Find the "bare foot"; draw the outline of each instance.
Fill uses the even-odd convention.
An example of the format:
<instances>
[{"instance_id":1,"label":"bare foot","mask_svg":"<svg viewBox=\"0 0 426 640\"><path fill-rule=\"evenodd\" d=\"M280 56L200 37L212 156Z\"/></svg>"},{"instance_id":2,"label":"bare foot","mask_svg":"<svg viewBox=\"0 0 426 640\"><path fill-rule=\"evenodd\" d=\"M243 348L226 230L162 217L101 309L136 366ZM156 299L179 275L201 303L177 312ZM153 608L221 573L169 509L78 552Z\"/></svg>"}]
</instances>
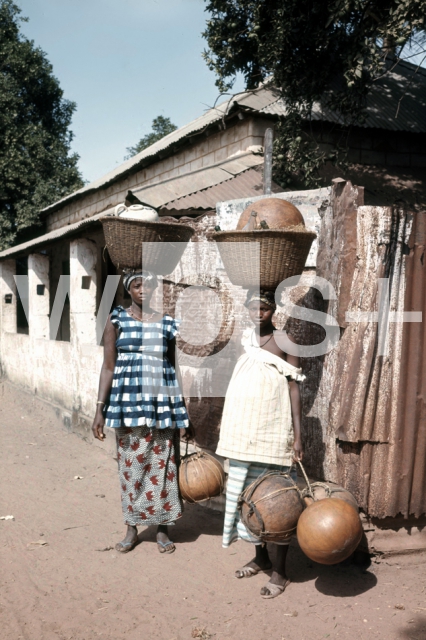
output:
<instances>
[{"instance_id":1,"label":"bare foot","mask_svg":"<svg viewBox=\"0 0 426 640\"><path fill-rule=\"evenodd\" d=\"M133 549L136 545L138 540L137 535L137 527L128 525L126 535L124 539L120 542L116 544L115 549L122 553L127 553Z\"/></svg>"},{"instance_id":2,"label":"bare foot","mask_svg":"<svg viewBox=\"0 0 426 640\"><path fill-rule=\"evenodd\" d=\"M157 541L158 549L160 553L165 553L170 554L174 552L176 548L173 542L169 539L168 534L168 530L167 526L163 525L159 525L157 531L157 535L156 537Z\"/></svg>"}]
</instances>

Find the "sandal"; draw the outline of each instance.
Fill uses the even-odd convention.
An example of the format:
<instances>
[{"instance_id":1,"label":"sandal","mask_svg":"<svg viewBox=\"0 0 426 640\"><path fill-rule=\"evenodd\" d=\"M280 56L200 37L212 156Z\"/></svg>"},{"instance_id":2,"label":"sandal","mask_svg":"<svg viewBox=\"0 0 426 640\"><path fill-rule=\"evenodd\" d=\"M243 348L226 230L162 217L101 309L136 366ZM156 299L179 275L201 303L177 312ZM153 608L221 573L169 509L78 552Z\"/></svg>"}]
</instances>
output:
<instances>
[{"instance_id":1,"label":"sandal","mask_svg":"<svg viewBox=\"0 0 426 640\"><path fill-rule=\"evenodd\" d=\"M157 544L159 549L159 552L163 554L163 553L170 554L172 553L177 549L172 541L164 542L157 540ZM167 547L172 547L168 550Z\"/></svg>"},{"instance_id":2,"label":"sandal","mask_svg":"<svg viewBox=\"0 0 426 640\"><path fill-rule=\"evenodd\" d=\"M240 569L235 571L235 577L239 579L244 578L251 577L256 575L260 572L269 570L272 566L273 565L265 566L267 567L261 569L260 567L256 568L251 566L246 565Z\"/></svg>"},{"instance_id":3,"label":"sandal","mask_svg":"<svg viewBox=\"0 0 426 640\"><path fill-rule=\"evenodd\" d=\"M291 583L288 579L284 585L277 585L269 582L261 589L261 594L262 598L267 599L271 599L276 597L283 593L287 587ZM265 593L262 593L264 591L265 589Z\"/></svg>"},{"instance_id":4,"label":"sandal","mask_svg":"<svg viewBox=\"0 0 426 640\"><path fill-rule=\"evenodd\" d=\"M135 540L131 542L120 542L115 545L115 550L116 550L121 553L127 553L134 549L138 542L137 538L136 540Z\"/></svg>"}]
</instances>

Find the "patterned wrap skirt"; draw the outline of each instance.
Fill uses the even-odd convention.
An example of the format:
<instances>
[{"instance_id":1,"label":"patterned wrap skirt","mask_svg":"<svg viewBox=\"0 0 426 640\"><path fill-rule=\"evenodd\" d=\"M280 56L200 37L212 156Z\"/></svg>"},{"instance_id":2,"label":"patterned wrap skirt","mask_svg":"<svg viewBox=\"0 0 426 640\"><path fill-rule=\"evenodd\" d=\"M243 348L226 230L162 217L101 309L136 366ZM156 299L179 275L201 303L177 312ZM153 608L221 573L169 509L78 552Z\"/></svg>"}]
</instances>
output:
<instances>
[{"instance_id":1,"label":"patterned wrap skirt","mask_svg":"<svg viewBox=\"0 0 426 640\"><path fill-rule=\"evenodd\" d=\"M139 427L129 428L124 427L116 429L117 445L117 452L123 516L126 525L146 525L173 524L182 514L183 507L179 492L178 479L179 453L179 430L174 428L154 429L147 427Z\"/></svg>"}]
</instances>

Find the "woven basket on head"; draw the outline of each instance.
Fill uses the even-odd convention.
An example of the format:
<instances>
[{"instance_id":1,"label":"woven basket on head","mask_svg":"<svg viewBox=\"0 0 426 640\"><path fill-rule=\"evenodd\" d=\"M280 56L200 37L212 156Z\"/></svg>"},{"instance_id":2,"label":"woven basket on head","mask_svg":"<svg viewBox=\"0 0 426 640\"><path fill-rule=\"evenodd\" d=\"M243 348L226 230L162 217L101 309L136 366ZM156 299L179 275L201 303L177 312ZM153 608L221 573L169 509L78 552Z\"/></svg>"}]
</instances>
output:
<instances>
[{"instance_id":1,"label":"woven basket on head","mask_svg":"<svg viewBox=\"0 0 426 640\"><path fill-rule=\"evenodd\" d=\"M158 274L163 275L172 273L179 261L187 244L194 232L191 227L176 223L148 222L111 216L105 216L99 219L102 223L108 251L112 261L117 268L124 269L130 269L143 268Z\"/></svg>"},{"instance_id":2,"label":"woven basket on head","mask_svg":"<svg viewBox=\"0 0 426 640\"><path fill-rule=\"evenodd\" d=\"M228 277L233 284L248 288L259 286L264 289L274 290L284 279L302 273L313 241L317 237L314 232L302 226L283 229L275 229L247 231L223 231L215 233L212 237L218 244L218 249L225 267ZM251 250L250 244L258 241L260 248L258 255Z\"/></svg>"}]
</instances>

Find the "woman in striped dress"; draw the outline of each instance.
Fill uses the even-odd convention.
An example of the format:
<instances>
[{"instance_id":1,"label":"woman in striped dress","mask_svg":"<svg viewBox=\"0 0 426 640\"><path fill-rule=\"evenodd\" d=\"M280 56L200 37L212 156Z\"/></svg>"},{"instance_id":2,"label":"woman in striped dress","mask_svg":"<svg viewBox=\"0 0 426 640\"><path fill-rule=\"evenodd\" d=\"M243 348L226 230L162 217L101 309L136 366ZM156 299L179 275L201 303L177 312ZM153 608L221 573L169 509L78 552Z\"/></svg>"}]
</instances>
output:
<instances>
[{"instance_id":1,"label":"woman in striped dress","mask_svg":"<svg viewBox=\"0 0 426 640\"><path fill-rule=\"evenodd\" d=\"M168 536L168 526L182 515L182 504L178 486L179 434L188 439L192 434L187 413L175 371L175 339L179 324L169 315L162 315L149 306L157 281L156 276L149 271L128 274L124 279L124 285L133 300L130 308L116 307L108 318L104 334L104 360L100 376L97 410L92 429L94 436L101 441L105 438L104 427L110 427L116 430L118 464L123 515L127 530L125 538L116 545L116 550L126 554L137 545L137 525L157 525L157 543L160 553L172 553L176 548Z\"/></svg>"}]
</instances>

